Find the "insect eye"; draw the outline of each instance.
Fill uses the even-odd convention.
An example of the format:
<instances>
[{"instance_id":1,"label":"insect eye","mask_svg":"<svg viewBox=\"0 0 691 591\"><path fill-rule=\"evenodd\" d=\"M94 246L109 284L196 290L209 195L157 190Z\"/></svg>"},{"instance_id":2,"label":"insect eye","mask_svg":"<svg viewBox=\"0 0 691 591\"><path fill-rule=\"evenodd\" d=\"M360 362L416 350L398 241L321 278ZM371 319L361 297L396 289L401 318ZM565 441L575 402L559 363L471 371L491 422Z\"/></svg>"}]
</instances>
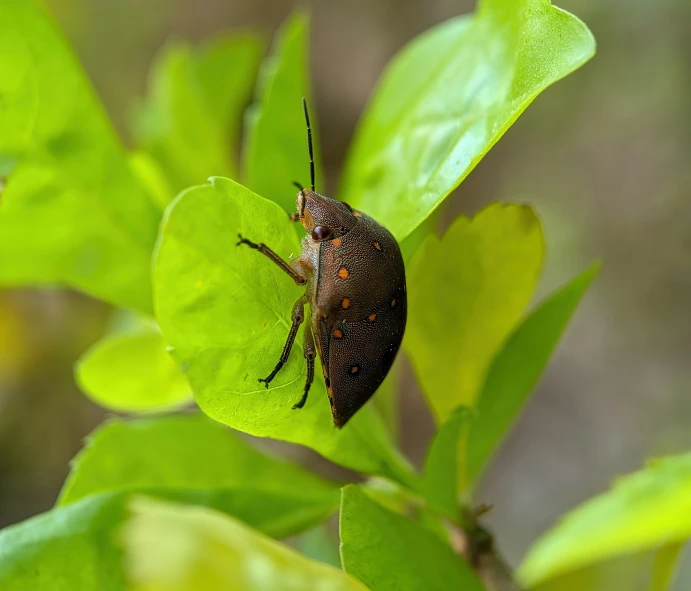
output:
<instances>
[{"instance_id":1,"label":"insect eye","mask_svg":"<svg viewBox=\"0 0 691 591\"><path fill-rule=\"evenodd\" d=\"M331 235L332 231L328 227L322 226L315 226L311 233L312 238L315 240L322 240L327 239Z\"/></svg>"}]
</instances>

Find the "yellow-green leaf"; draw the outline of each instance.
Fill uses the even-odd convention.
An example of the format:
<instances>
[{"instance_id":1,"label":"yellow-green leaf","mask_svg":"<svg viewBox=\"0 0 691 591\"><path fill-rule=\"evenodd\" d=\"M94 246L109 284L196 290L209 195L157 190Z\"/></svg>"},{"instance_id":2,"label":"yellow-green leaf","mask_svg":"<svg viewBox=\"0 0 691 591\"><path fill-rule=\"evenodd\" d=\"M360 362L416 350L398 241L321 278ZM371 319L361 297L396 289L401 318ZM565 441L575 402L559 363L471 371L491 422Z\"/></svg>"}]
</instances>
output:
<instances>
[{"instance_id":1,"label":"yellow-green leaf","mask_svg":"<svg viewBox=\"0 0 691 591\"><path fill-rule=\"evenodd\" d=\"M655 556L650 584L647 591L670 591L674 583L681 559L681 555L686 542L676 542L674 543L665 545L659 549Z\"/></svg>"},{"instance_id":2,"label":"yellow-green leaf","mask_svg":"<svg viewBox=\"0 0 691 591\"><path fill-rule=\"evenodd\" d=\"M0 531L0 588L4 591L132 591L125 581L121 535L123 526L129 515L128 508L135 494L127 489L90 495L66 506L62 506ZM146 491L158 498L188 505L207 506L240 519L268 535L281 536L299 531L314 524L318 507L309 505L309 496L302 499L277 492L258 489L226 489L216 492L168 488ZM168 566L174 565L169 556L165 556ZM149 554L159 548L152 548Z\"/></svg>"},{"instance_id":3,"label":"yellow-green leaf","mask_svg":"<svg viewBox=\"0 0 691 591\"><path fill-rule=\"evenodd\" d=\"M438 423L443 422L453 409L461 405L474 406L481 389L485 375L495 355L518 322L534 291L542 264L544 247L540 224L532 210L528 206L493 204L470 219L459 217L441 240L432 234L418 251L408 272L409 300L409 319L405 347Z\"/></svg>"},{"instance_id":4,"label":"yellow-green leaf","mask_svg":"<svg viewBox=\"0 0 691 591\"><path fill-rule=\"evenodd\" d=\"M131 505L133 514L123 533L125 544L129 578L132 591L226 591L239 588L244 591L303 591L308 590L351 591L366 591L366 587L337 568L307 558L293 550L253 530L236 520L204 508L183 506L140 498Z\"/></svg>"},{"instance_id":5,"label":"yellow-green leaf","mask_svg":"<svg viewBox=\"0 0 691 591\"><path fill-rule=\"evenodd\" d=\"M651 549L691 538L691 453L652 460L645 469L619 479L610 491L592 499L569 513L559 524L542 536L530 550L519 571L520 579L528 587L558 576L613 557Z\"/></svg>"},{"instance_id":6,"label":"yellow-green leaf","mask_svg":"<svg viewBox=\"0 0 691 591\"><path fill-rule=\"evenodd\" d=\"M458 489L459 477L459 443L462 431L467 430L474 420L472 413L467 407L461 406L453 411L449 417L439 428L430 446L425 463L423 480L425 487L425 494L432 507L453 519L458 518L460 510Z\"/></svg>"},{"instance_id":7,"label":"yellow-green leaf","mask_svg":"<svg viewBox=\"0 0 691 591\"><path fill-rule=\"evenodd\" d=\"M164 410L184 404L192 399L191 390L184 376L170 355L160 333L153 329L107 336L90 348L80 359L75 368L75 378L81 390L95 402L108 409L124 412L147 412Z\"/></svg>"},{"instance_id":8,"label":"yellow-green leaf","mask_svg":"<svg viewBox=\"0 0 691 591\"><path fill-rule=\"evenodd\" d=\"M349 155L340 197L385 224L400 241L414 230L468 174L538 94L548 86L578 68L594 54L595 42L587 27L575 17L551 5L550 0L480 0L476 15L448 20L414 39L394 58L382 77L361 123Z\"/></svg>"},{"instance_id":9,"label":"yellow-green leaf","mask_svg":"<svg viewBox=\"0 0 691 591\"><path fill-rule=\"evenodd\" d=\"M299 182L308 187L310 183L306 125L301 101L303 97L307 99L312 111L312 134L315 151L315 164L317 175L317 183L325 183L321 172L316 129L316 108L309 100L311 96L308 55L308 41L309 19L306 13L296 12L283 25L278 35L273 53L262 65L257 100L248 111L246 119L246 143L244 149L244 184L254 192L281 205L288 212L295 212L296 190L292 182Z\"/></svg>"},{"instance_id":10,"label":"yellow-green leaf","mask_svg":"<svg viewBox=\"0 0 691 591\"><path fill-rule=\"evenodd\" d=\"M205 504L235 515L272 535L279 537L295 534L320 522L337 508L339 497L337 486L312 474L300 467L261 453L230 430L201 415L180 415L176 416L134 420L109 420L88 438L86 446L74 460L70 474L60 495L59 505L71 504L91 495L115 491L126 492L141 492L165 498L177 498Z\"/></svg>"},{"instance_id":11,"label":"yellow-green leaf","mask_svg":"<svg viewBox=\"0 0 691 591\"><path fill-rule=\"evenodd\" d=\"M131 170L128 159L80 66L45 12L32 0L0 0L0 159L11 171L2 195L0 211L0 284L14 286L18 285L55 284L68 285L114 304L151 314L150 260L161 213Z\"/></svg>"},{"instance_id":12,"label":"yellow-green leaf","mask_svg":"<svg viewBox=\"0 0 691 591\"><path fill-rule=\"evenodd\" d=\"M138 113L135 128L140 146L154 156L167 178L172 191L168 198L168 202L181 190L191 185L204 182L212 175L236 176L235 156L242 112L249 100L263 43L249 32L219 36L196 49L182 42L174 42L165 47L155 61L150 77L148 98Z\"/></svg>"}]
</instances>

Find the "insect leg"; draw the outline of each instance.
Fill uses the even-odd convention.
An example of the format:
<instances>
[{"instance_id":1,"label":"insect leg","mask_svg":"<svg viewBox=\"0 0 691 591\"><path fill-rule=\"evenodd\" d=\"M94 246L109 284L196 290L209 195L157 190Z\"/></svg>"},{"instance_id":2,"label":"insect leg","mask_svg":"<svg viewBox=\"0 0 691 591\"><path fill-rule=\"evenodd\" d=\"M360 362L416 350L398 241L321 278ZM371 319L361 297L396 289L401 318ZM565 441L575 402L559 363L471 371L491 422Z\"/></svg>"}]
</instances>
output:
<instances>
[{"instance_id":1,"label":"insect leg","mask_svg":"<svg viewBox=\"0 0 691 591\"><path fill-rule=\"evenodd\" d=\"M238 235L239 239L237 245L245 244L251 248L257 250L266 256L283 270L299 285L304 285L308 279L300 273L273 251L262 243L254 243L242 237L242 235Z\"/></svg>"},{"instance_id":2,"label":"insect leg","mask_svg":"<svg viewBox=\"0 0 691 591\"><path fill-rule=\"evenodd\" d=\"M305 330L304 339L304 356L307 362L307 377L303 394L299 402L298 402L291 408L295 409L299 409L303 407L307 399L310 388L314 378L314 371L316 352L315 344L311 326L307 325Z\"/></svg>"},{"instance_id":3,"label":"insect leg","mask_svg":"<svg viewBox=\"0 0 691 591\"><path fill-rule=\"evenodd\" d=\"M264 383L268 389L270 383L274 378L288 359L300 325L304 320L304 305L306 301L306 296L302 296L295 304L292 311L292 324L282 353L278 363L270 374L265 378L261 378L257 381Z\"/></svg>"}]
</instances>

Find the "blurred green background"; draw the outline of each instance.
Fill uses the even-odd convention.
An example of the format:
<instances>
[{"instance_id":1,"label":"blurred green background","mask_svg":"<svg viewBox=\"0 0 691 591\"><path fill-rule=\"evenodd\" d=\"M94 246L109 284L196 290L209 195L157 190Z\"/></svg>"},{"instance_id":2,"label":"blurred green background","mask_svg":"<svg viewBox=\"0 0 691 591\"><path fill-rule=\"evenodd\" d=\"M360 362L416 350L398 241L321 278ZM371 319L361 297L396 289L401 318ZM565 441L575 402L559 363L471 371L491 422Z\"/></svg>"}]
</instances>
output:
<instances>
[{"instance_id":1,"label":"blurred green background","mask_svg":"<svg viewBox=\"0 0 691 591\"><path fill-rule=\"evenodd\" d=\"M507 558L515 565L531 542L566 510L606 488L615 476L637 469L648 456L691 449L691 374L688 369L691 346L691 170L691 8L690 0L562 0L556 4L582 17L598 39L598 54L592 62L540 96L444 206L442 224L494 200L531 202L543 219L548 241L548 262L542 288L545 293L598 257L604 261L603 272L586 298L533 400L486 476L478 499L496 506L487 517ZM104 332L111 310L85 296L58 290L0 292L0 527L50 508L82 439L105 415L76 390L72 376L72 362ZM157 50L171 37L196 41L220 29L251 27L270 37L294 6L290 1L263 0L45 0L76 51L125 143L129 143L128 122L145 91L149 66ZM335 187L343 157L359 115L385 63L406 41L439 21L474 9L470 0L357 0L346 3L312 0L312 67L316 102L310 108L319 122L327 191ZM416 463L420 463L433 428L432 420L407 368L401 409L403 446ZM684 569L676 587L691 589L691 568ZM324 465L306 450L290 450L308 463Z\"/></svg>"}]
</instances>

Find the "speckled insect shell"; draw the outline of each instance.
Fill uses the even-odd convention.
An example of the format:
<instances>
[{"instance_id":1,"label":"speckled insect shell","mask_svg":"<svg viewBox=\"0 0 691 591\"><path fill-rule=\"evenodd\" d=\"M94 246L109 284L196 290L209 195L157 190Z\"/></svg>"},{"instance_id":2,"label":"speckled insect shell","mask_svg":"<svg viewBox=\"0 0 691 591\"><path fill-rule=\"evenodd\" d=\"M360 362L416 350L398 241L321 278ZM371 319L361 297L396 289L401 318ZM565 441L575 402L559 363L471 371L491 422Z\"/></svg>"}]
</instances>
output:
<instances>
[{"instance_id":1,"label":"speckled insect shell","mask_svg":"<svg viewBox=\"0 0 691 591\"><path fill-rule=\"evenodd\" d=\"M304 306L309 302L311 314L304 332L303 352L307 370L303 396L291 407L297 411L305 406L313 380L316 354L320 357L335 425L340 428L369 400L387 375L398 351L405 329L407 313L407 301L404 266L399 247L394 237L374 220L344 203L316 193L312 137L307 102L303 99L310 165L311 191L294 182L300 189L296 199L297 212L289 217L292 222L300 221L307 232L300 257L289 263L267 245L239 235L237 244L259 251L292 278L297 285L306 286L306 291L294 304L291 316L291 327L281 355L273 370L264 378L258 378L267 388L288 360L300 326L305 321Z\"/></svg>"},{"instance_id":2,"label":"speckled insect shell","mask_svg":"<svg viewBox=\"0 0 691 591\"><path fill-rule=\"evenodd\" d=\"M298 196L298 209L303 212L302 221L308 234L303 241L303 254L296 263L303 268L308 278L307 293L311 310L311 324L323 370L335 425L341 427L369 400L387 375L398 351L405 331L407 312L407 300L404 265L399 246L390 232L362 212L352 210L348 205L305 189ZM314 227L329 228L327 239L315 240Z\"/></svg>"}]
</instances>

